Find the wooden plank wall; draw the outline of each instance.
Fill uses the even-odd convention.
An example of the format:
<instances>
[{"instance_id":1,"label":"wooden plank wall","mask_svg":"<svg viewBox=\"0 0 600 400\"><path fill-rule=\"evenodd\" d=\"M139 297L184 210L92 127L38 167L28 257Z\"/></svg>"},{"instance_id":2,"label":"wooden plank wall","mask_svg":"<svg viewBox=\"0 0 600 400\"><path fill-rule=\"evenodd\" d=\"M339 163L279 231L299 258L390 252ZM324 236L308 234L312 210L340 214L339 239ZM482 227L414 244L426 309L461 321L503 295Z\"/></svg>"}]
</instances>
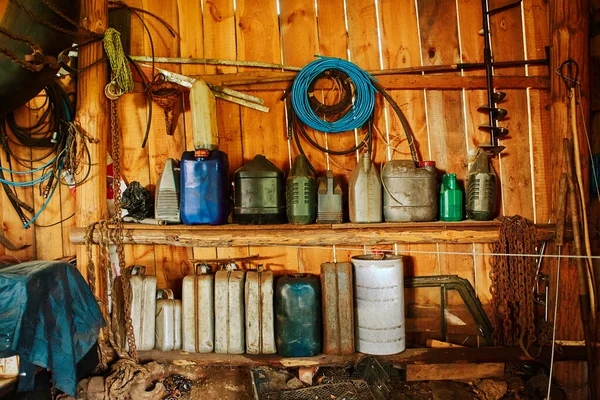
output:
<instances>
[{"instance_id":1,"label":"wooden plank wall","mask_svg":"<svg viewBox=\"0 0 600 400\"><path fill-rule=\"evenodd\" d=\"M217 58L280 63L302 66L314 59L316 54L347 59L366 69L393 68L483 61L483 39L478 33L481 28L480 0L184 0L127 0L130 6L142 8L158 15L178 31L174 38L152 17L144 17L152 36L156 56ZM549 179L551 143L547 140L549 92L542 90L513 90L507 90L507 100L501 105L509 110L509 118L506 123L512 134L502 142L508 148L494 163L501 180L501 212L506 215L519 214L541 223L547 222L551 211ZM392 90L390 91L408 118L422 159L436 160L439 171L456 173L461 181L465 177L470 157L487 136L476 128L486 117L475 109L486 101L483 90ZM299 271L317 273L321 262L334 260L341 261L371 249L271 247L188 249L159 246L127 246L126 251L127 263L145 264L158 278L159 286L172 288L178 293L182 277L191 272L190 258L258 254L265 258L265 265L278 273ZM118 102L123 140L123 175L128 183L135 180L152 189L156 184L167 157L179 158L183 151L192 148L189 103L186 94L182 98L174 136L166 136L162 111L155 104L148 146L141 148L147 115L144 93L124 95ZM231 173L261 152L286 172L298 152L294 143L287 141L284 104L280 100L282 91L264 90L257 86L251 93L264 99L271 112L266 114L218 100L220 148L228 154ZM490 252L489 245L402 245L394 248L405 257L407 275L457 274L470 280L484 304L489 302L489 257L476 254ZM549 45L547 0L524 0L522 6L492 18L494 52L497 60L544 58L544 46ZM11 209L2 206L0 213L4 233L17 244L34 243L34 247L18 252L0 251L21 258L52 258L75 253L67 238L73 220L52 227L23 230ZM377 163L410 157L405 141L394 139L402 134L400 125L390 108L378 97L375 120L378 133L375 139L374 154ZM347 179L359 155L327 156L303 142L309 157L320 172L328 168ZM74 210L74 199L63 187L39 221L48 224L69 216ZM220 74L253 70L246 68L164 64L158 67L185 74ZM140 21L132 17L131 52L136 55L151 55L151 44ZM354 145L363 133L313 134L320 143L336 149ZM407 300L431 311L440 300L436 291L422 290L407 294ZM497 75L548 75L545 67L498 69ZM20 196L39 207L40 196L29 189L20 189ZM23 108L16 113L20 121L34 120L38 112ZM483 71L445 73L447 79L462 75L484 75ZM493 0L490 7L502 6L507 1Z\"/></svg>"}]
</instances>

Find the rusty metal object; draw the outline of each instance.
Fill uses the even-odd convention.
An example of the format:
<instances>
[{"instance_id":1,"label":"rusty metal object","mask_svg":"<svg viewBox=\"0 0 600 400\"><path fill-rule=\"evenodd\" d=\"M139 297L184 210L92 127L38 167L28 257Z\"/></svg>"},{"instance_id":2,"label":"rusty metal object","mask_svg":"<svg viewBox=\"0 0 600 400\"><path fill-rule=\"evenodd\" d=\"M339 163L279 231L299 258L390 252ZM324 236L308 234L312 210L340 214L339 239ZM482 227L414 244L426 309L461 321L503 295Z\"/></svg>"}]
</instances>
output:
<instances>
[{"instance_id":1,"label":"rusty metal object","mask_svg":"<svg viewBox=\"0 0 600 400\"><path fill-rule=\"evenodd\" d=\"M2 244L7 250L14 251L25 249L26 248L31 246L29 245L17 246L12 243L4 234L1 230L0 233L0 244Z\"/></svg>"},{"instance_id":2,"label":"rusty metal object","mask_svg":"<svg viewBox=\"0 0 600 400\"><path fill-rule=\"evenodd\" d=\"M166 130L167 135L173 135L174 131L175 109L177 101L180 99L181 94L178 89L180 87L176 83L165 81L160 73L150 87L150 93L153 100L164 110Z\"/></svg>"},{"instance_id":3,"label":"rusty metal object","mask_svg":"<svg viewBox=\"0 0 600 400\"><path fill-rule=\"evenodd\" d=\"M455 290L458 292L477 325L478 329L482 335L486 345L492 345L492 326L482 305L469 281L456 275L443 275L441 276L427 276L405 277L404 282L405 288L417 288L440 287L441 293L441 330L444 337L447 330L445 315L445 302L447 290Z\"/></svg>"},{"instance_id":4,"label":"rusty metal object","mask_svg":"<svg viewBox=\"0 0 600 400\"><path fill-rule=\"evenodd\" d=\"M273 300L273 293L274 281L273 272L264 270L261 263L255 271L248 271L246 274L245 289L245 312L246 342L246 352L249 354L272 354L276 352L274 325Z\"/></svg>"},{"instance_id":5,"label":"rusty metal object","mask_svg":"<svg viewBox=\"0 0 600 400\"><path fill-rule=\"evenodd\" d=\"M493 337L495 346L520 346L525 350L536 341L535 310L534 294L532 290L535 284L536 266L536 260L532 257L519 257L518 254L536 254L536 233L534 224L521 216L504 217L500 231L500 241L492 247L495 254L508 254L493 256L491 264L492 269L490 275L492 282L491 288L492 298L495 314L493 319L494 331Z\"/></svg>"},{"instance_id":6,"label":"rusty metal object","mask_svg":"<svg viewBox=\"0 0 600 400\"><path fill-rule=\"evenodd\" d=\"M353 280L352 263L325 263L321 264L322 309L323 311L323 352L326 354L343 354L345 355L354 353L354 316L353 293Z\"/></svg>"},{"instance_id":7,"label":"rusty metal object","mask_svg":"<svg viewBox=\"0 0 600 400\"><path fill-rule=\"evenodd\" d=\"M4 48L10 54L14 54L16 59L32 67L36 65L25 61L25 56L32 53L32 49L27 42L39 48L41 54L48 56L57 56L62 49L71 45L76 39L73 35L58 31L47 25L41 24L11 1L5 1L5 9L0 5L0 28L14 36L26 40L14 40L0 33L0 48ZM25 68L11 59L0 55L0 70L3 74L0 78L0 104L2 104L0 115L7 114L25 103L36 95L53 80L58 68L55 63L42 65L41 71L37 72ZM31 11L37 16L52 25L64 28L73 28L71 24L41 1L37 0L19 0L19 4ZM47 0L46 2L73 20L78 18L80 3L67 0Z\"/></svg>"}]
</instances>

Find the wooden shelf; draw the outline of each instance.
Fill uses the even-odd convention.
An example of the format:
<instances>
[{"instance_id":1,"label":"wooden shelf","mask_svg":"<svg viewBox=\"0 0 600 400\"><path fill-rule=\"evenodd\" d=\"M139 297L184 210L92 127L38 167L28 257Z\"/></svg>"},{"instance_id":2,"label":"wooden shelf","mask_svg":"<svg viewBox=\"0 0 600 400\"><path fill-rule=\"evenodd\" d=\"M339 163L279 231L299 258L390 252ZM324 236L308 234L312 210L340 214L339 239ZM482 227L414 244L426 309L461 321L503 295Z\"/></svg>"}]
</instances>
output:
<instances>
[{"instance_id":1,"label":"wooden shelf","mask_svg":"<svg viewBox=\"0 0 600 400\"><path fill-rule=\"evenodd\" d=\"M124 244L166 245L185 247L275 246L320 246L341 245L370 246L409 243L491 243L498 242L500 221L462 221L458 222L394 223L362 224L347 223L343 224L284 225L236 225L232 224L217 226L187 226L183 225L157 226L134 224L124 224ZM555 224L537 224L537 239L541 241L553 241L555 234ZM85 228L73 228L70 234L72 244L81 245L85 243ZM100 236L96 230L93 236L93 242L97 244Z\"/></svg>"},{"instance_id":2,"label":"wooden shelf","mask_svg":"<svg viewBox=\"0 0 600 400\"><path fill-rule=\"evenodd\" d=\"M221 366L256 367L260 366L283 367L289 368L303 366L342 366L356 363L364 355L359 353L352 355L321 355L313 357L285 358L275 355L234 355L210 353L190 353L179 351L164 352L157 350L138 351L138 356L142 362L155 361L162 363L192 363L199 366ZM418 348L408 349L401 353L393 355L376 356L380 363L386 365L395 365L439 363L455 363L512 362L530 360L520 347L484 347L480 348ZM564 346L562 352L556 352L555 359L560 361L577 360L584 360L586 355L584 346ZM529 350L531 354L539 354L537 361L548 361L551 353L551 347L545 347L540 350L536 345Z\"/></svg>"}]
</instances>

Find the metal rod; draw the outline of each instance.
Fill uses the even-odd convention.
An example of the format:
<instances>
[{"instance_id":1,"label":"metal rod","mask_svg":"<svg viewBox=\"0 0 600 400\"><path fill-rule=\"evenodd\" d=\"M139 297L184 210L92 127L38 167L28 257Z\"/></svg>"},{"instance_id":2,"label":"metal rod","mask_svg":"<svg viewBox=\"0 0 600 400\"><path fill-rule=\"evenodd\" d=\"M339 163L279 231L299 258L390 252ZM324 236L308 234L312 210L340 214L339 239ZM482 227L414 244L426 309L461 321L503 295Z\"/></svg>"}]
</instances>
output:
<instances>
[{"instance_id":1,"label":"metal rod","mask_svg":"<svg viewBox=\"0 0 600 400\"><path fill-rule=\"evenodd\" d=\"M217 59L199 58L188 58L166 57L154 57L154 59L149 56L130 56L129 58L134 61L141 62L150 62L172 64L205 64L214 65L235 66L252 67L274 69L278 69L294 71L299 71L303 68L279 64L259 62Z\"/></svg>"},{"instance_id":2,"label":"metal rod","mask_svg":"<svg viewBox=\"0 0 600 400\"><path fill-rule=\"evenodd\" d=\"M266 113L270 111L270 108L265 106L236 97L228 95L223 93L217 92L213 92L216 98L228 101L250 108Z\"/></svg>"},{"instance_id":3,"label":"metal rod","mask_svg":"<svg viewBox=\"0 0 600 400\"><path fill-rule=\"evenodd\" d=\"M493 114L493 109L495 105L493 101L493 66L492 68L493 58L491 48L490 27L488 7L488 0L482 0L483 29L484 43L484 59L486 75L487 96L489 111L488 113L490 129L490 146L494 147L497 145L495 135L494 128L497 127L496 121Z\"/></svg>"},{"instance_id":4,"label":"metal rod","mask_svg":"<svg viewBox=\"0 0 600 400\"><path fill-rule=\"evenodd\" d=\"M252 102L258 104L263 105L264 101L262 98L231 89L208 83L209 88L214 92L218 92L235 97Z\"/></svg>"}]
</instances>

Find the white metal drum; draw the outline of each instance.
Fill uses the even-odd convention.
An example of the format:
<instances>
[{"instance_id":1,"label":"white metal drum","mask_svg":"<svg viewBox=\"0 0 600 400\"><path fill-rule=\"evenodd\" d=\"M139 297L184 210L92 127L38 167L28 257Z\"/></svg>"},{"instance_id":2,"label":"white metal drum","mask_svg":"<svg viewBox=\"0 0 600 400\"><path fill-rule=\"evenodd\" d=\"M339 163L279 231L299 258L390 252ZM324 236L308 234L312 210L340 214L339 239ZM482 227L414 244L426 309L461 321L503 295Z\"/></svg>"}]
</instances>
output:
<instances>
[{"instance_id":1,"label":"white metal drum","mask_svg":"<svg viewBox=\"0 0 600 400\"><path fill-rule=\"evenodd\" d=\"M182 334L183 350L188 352L203 353L212 352L214 349L214 278L208 265L198 265L194 275L184 277L182 287Z\"/></svg>"},{"instance_id":2,"label":"white metal drum","mask_svg":"<svg viewBox=\"0 0 600 400\"><path fill-rule=\"evenodd\" d=\"M272 354L276 352L274 328L273 301L273 271L263 271L262 265L255 271L249 271L246 273L245 292L245 305L246 347L247 354Z\"/></svg>"},{"instance_id":3,"label":"white metal drum","mask_svg":"<svg viewBox=\"0 0 600 400\"><path fill-rule=\"evenodd\" d=\"M243 354L245 350L244 298L244 289L245 271L235 270L235 263L229 263L226 270L217 271L215 275L215 352L227 354Z\"/></svg>"},{"instance_id":4,"label":"white metal drum","mask_svg":"<svg viewBox=\"0 0 600 400\"><path fill-rule=\"evenodd\" d=\"M361 255L352 257L352 262L354 266L355 286L355 298L356 318L355 322L356 350L362 353L379 355L400 353L405 350L405 326L403 272L402 260L400 256Z\"/></svg>"},{"instance_id":5,"label":"white metal drum","mask_svg":"<svg viewBox=\"0 0 600 400\"><path fill-rule=\"evenodd\" d=\"M164 351L181 350L181 311L182 305L180 300L175 300L172 290L168 289L162 289L157 291L156 313L155 348Z\"/></svg>"}]
</instances>

